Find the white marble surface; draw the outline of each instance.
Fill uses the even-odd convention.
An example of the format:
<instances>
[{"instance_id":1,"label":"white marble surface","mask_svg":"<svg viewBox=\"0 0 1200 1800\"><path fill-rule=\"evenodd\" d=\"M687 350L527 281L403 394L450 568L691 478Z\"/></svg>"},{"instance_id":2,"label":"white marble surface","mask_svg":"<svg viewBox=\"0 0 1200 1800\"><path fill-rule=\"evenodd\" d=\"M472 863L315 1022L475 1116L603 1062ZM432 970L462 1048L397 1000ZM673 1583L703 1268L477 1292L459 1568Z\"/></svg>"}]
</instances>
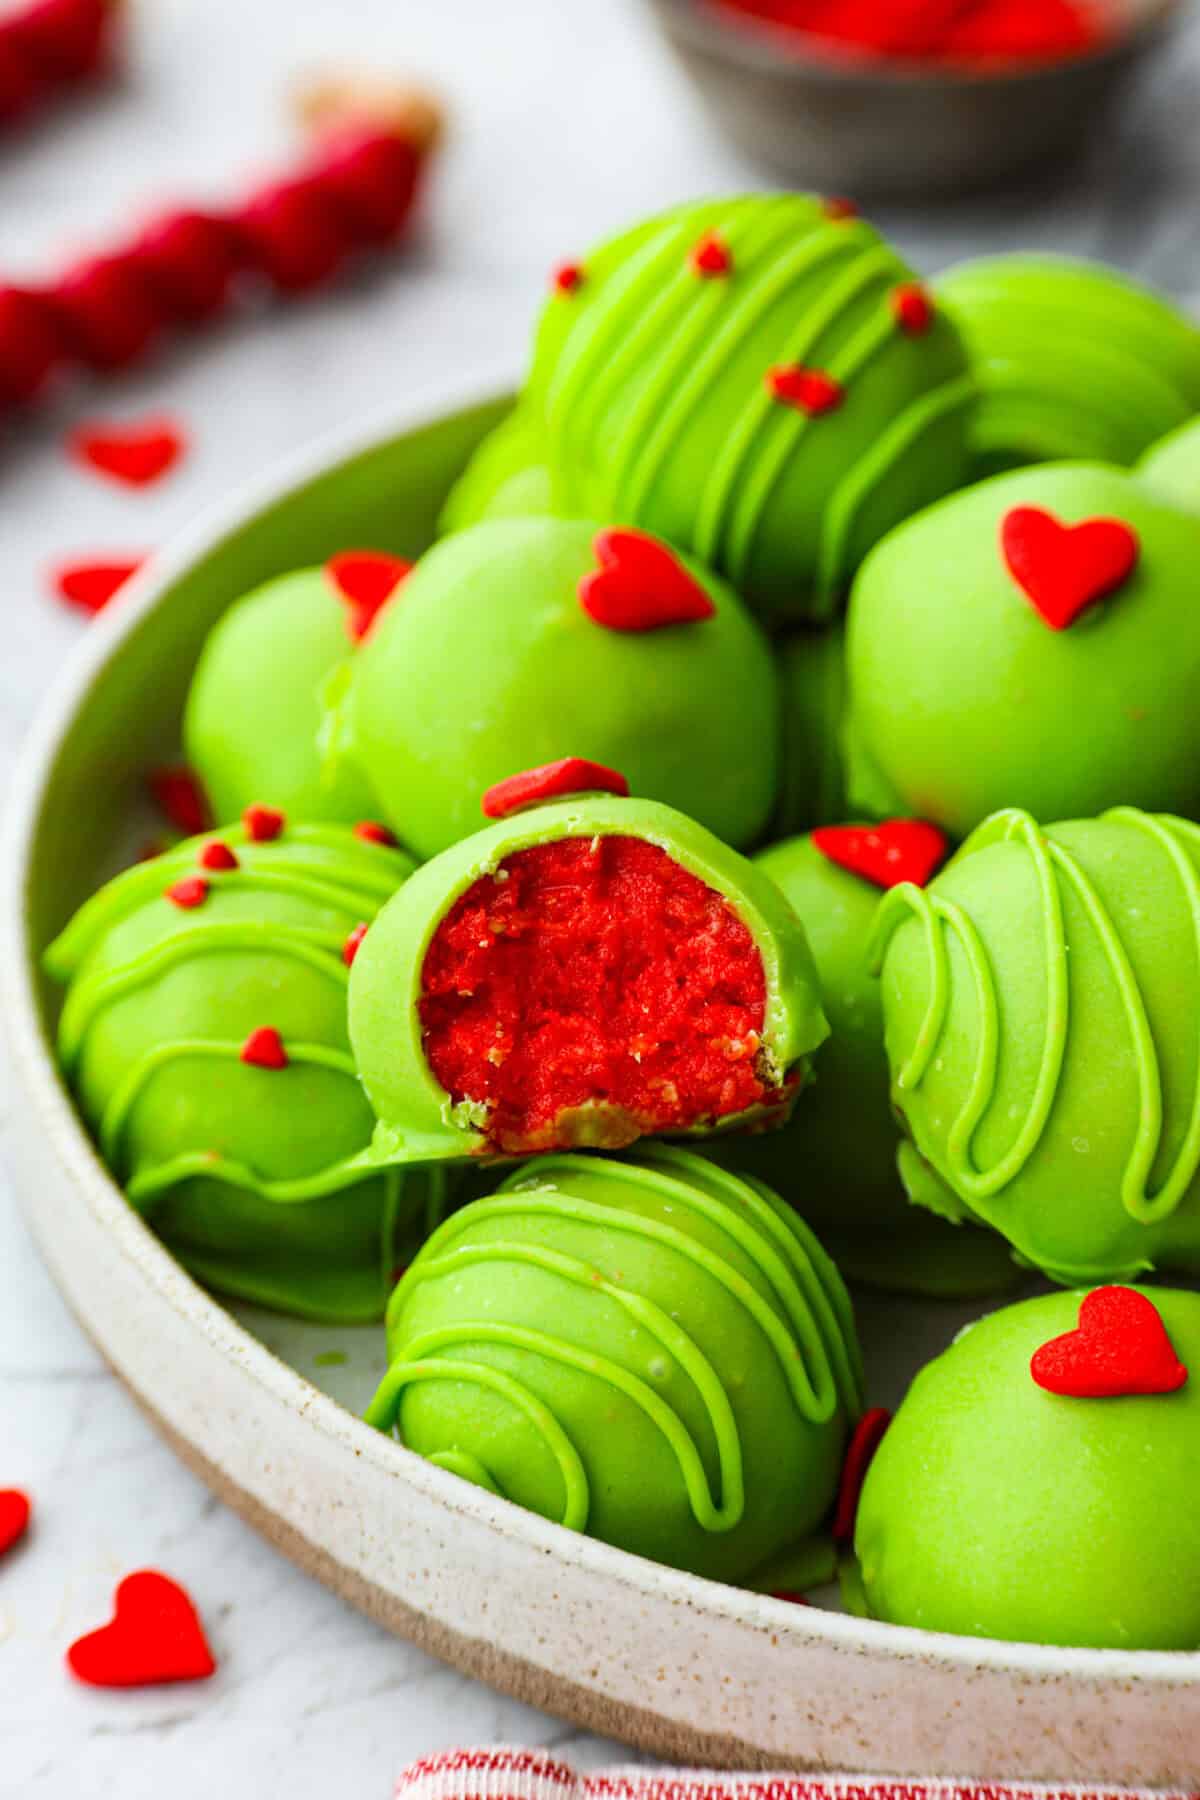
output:
<instances>
[{"instance_id":1,"label":"white marble surface","mask_svg":"<svg viewBox=\"0 0 1200 1800\"><path fill-rule=\"evenodd\" d=\"M283 451L437 374L521 358L529 315L549 267L632 214L692 193L753 183L756 173L718 143L647 29L635 0L159 0L135 2L135 65L125 86L0 147L0 271L31 274L128 217L129 200L221 192L230 176L287 153L281 92L296 71L337 65L405 69L427 76L444 92L456 119L419 242L407 257L327 299L220 333L103 396L75 395L53 414L14 426L0 444L0 777L6 778L37 700L86 625L46 598L45 569L56 557L149 547ZM0 1568L0 1796L247 1800L376 1800L408 1759L444 1743L502 1738L564 1745L589 1762L611 1750L495 1696L390 1639L302 1577L217 1504L157 1440L71 1321L29 1246L11 1193L0 1184L0 1485L26 1484L38 1501L36 1535ZM930 268L970 249L1037 244L1108 256L1183 292L1199 288L1200 34L1190 32L1112 137L1070 178L971 207L894 214L882 221ZM72 1685L61 1666L66 1643L105 1617L115 1579L150 1563L188 1583L206 1616L222 1670L210 1685L144 1694L93 1694ZM82 411L128 417L158 406L177 410L195 433L195 454L174 478L147 493L126 494L79 472L61 454L64 427Z\"/></svg>"}]
</instances>

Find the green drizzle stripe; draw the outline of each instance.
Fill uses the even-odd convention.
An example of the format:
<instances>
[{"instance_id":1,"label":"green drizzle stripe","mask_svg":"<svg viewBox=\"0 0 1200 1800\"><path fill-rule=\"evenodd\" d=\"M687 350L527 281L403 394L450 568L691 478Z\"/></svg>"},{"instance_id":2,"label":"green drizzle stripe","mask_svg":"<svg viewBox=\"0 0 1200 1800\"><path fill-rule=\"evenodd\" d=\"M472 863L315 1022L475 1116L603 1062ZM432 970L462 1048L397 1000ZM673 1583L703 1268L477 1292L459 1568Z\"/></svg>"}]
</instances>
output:
<instances>
[{"instance_id":1,"label":"green drizzle stripe","mask_svg":"<svg viewBox=\"0 0 1200 1800\"><path fill-rule=\"evenodd\" d=\"M200 923L145 950L129 962L100 976L83 975L69 990L60 1021L58 1037L59 1059L69 1073L79 1058L86 1034L103 1011L171 970L199 956L230 951L276 955L299 962L345 987L349 972L342 955L344 938L338 934L307 927L241 920Z\"/></svg>"},{"instance_id":2,"label":"green drizzle stripe","mask_svg":"<svg viewBox=\"0 0 1200 1800\"><path fill-rule=\"evenodd\" d=\"M157 1072L174 1062L191 1059L240 1062L242 1045L231 1041L184 1039L154 1046L129 1068L104 1109L99 1128L99 1142L105 1161L112 1167L117 1166L122 1139L131 1112L146 1085ZM345 1076L357 1084L358 1078L355 1062L348 1052L323 1045L297 1043L286 1045L289 1064L321 1067ZM272 1075L284 1076L286 1070L271 1071Z\"/></svg>"}]
</instances>

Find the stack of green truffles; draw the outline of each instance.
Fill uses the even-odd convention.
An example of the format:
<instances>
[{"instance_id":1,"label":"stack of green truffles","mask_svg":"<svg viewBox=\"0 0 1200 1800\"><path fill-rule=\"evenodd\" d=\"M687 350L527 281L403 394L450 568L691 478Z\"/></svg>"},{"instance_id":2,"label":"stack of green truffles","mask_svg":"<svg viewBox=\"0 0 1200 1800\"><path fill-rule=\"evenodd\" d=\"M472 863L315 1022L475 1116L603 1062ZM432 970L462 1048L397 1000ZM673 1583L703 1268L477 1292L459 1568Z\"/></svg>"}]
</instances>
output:
<instances>
[{"instance_id":1,"label":"stack of green truffles","mask_svg":"<svg viewBox=\"0 0 1200 1800\"><path fill-rule=\"evenodd\" d=\"M853 208L811 195L695 202L640 224L554 273L521 395L446 496L438 539L412 563L390 546L333 546L324 566L284 574L232 605L203 646L183 717L182 748L211 806L212 828L117 876L49 945L62 1069L110 1173L184 1267L216 1292L329 1324L386 1324L388 1369L367 1418L437 1468L569 1529L713 1580L789 1593L840 1571L847 1601L875 1619L974 1636L1133 1649L1200 1650L1200 1531L1186 1481L1200 1451L1200 1296L1147 1282L1200 1277L1200 617L1200 331L1165 299L1104 268L1041 255L991 258L924 282ZM847 1283L926 1300L992 1301L1039 1277L1054 1290L998 1306L920 1374L890 1425L868 1394Z\"/></svg>"}]
</instances>

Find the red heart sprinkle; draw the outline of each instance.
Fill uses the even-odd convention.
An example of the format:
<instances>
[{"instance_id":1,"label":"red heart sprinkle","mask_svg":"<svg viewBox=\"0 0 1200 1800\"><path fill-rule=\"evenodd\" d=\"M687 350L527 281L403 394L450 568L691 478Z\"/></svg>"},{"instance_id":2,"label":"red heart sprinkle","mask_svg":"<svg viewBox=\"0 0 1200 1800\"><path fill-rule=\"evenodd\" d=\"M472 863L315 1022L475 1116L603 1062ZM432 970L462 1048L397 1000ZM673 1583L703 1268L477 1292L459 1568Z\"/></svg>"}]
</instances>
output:
<instances>
[{"instance_id":1,"label":"red heart sprinkle","mask_svg":"<svg viewBox=\"0 0 1200 1800\"><path fill-rule=\"evenodd\" d=\"M201 876L191 876L181 879L165 891L165 898L182 910L194 909L205 903L209 890L209 883Z\"/></svg>"},{"instance_id":2,"label":"red heart sprinkle","mask_svg":"<svg viewBox=\"0 0 1200 1800\"><path fill-rule=\"evenodd\" d=\"M376 821L367 820L358 822L353 828L353 835L364 842L387 848L397 848L398 841L394 834L384 825Z\"/></svg>"},{"instance_id":3,"label":"red heart sprinkle","mask_svg":"<svg viewBox=\"0 0 1200 1800\"><path fill-rule=\"evenodd\" d=\"M837 410L845 400L845 390L841 383L824 371L796 365L777 365L769 370L766 379L769 390L776 399L812 417L819 417Z\"/></svg>"},{"instance_id":4,"label":"red heart sprinkle","mask_svg":"<svg viewBox=\"0 0 1200 1800\"><path fill-rule=\"evenodd\" d=\"M228 871L238 869L240 865L237 856L231 848L220 840L213 840L202 846L198 856L199 866L209 871Z\"/></svg>"},{"instance_id":5,"label":"red heart sprinkle","mask_svg":"<svg viewBox=\"0 0 1200 1800\"><path fill-rule=\"evenodd\" d=\"M212 823L211 811L198 778L185 765L152 769L147 779L149 790L156 804L168 820L187 836L199 835Z\"/></svg>"},{"instance_id":6,"label":"red heart sprinkle","mask_svg":"<svg viewBox=\"0 0 1200 1800\"><path fill-rule=\"evenodd\" d=\"M914 819L897 819L875 826L820 827L812 832L812 844L828 860L886 890L906 882L924 887L947 856L949 844L944 832L930 822Z\"/></svg>"},{"instance_id":7,"label":"red heart sprinkle","mask_svg":"<svg viewBox=\"0 0 1200 1800\"><path fill-rule=\"evenodd\" d=\"M353 965L359 949L368 931L368 926L367 922L360 922L351 932L345 941L342 951L342 960L348 968Z\"/></svg>"},{"instance_id":8,"label":"red heart sprinkle","mask_svg":"<svg viewBox=\"0 0 1200 1800\"><path fill-rule=\"evenodd\" d=\"M366 637L378 614L393 596L413 567L411 562L387 553L367 550L353 550L340 553L327 561L325 571L339 597L347 606L346 622L349 635L356 644Z\"/></svg>"},{"instance_id":9,"label":"red heart sprinkle","mask_svg":"<svg viewBox=\"0 0 1200 1800\"><path fill-rule=\"evenodd\" d=\"M600 764L584 759L572 757L518 773L494 785L483 795L481 805L484 816L490 819L502 819L527 808L555 799L586 792L606 792L628 798L629 786L623 775Z\"/></svg>"},{"instance_id":10,"label":"red heart sprinkle","mask_svg":"<svg viewBox=\"0 0 1200 1800\"><path fill-rule=\"evenodd\" d=\"M85 561L60 565L54 572L54 587L60 599L92 615L100 613L142 565L144 558L121 561Z\"/></svg>"},{"instance_id":11,"label":"red heart sprinkle","mask_svg":"<svg viewBox=\"0 0 1200 1800\"><path fill-rule=\"evenodd\" d=\"M102 423L85 424L71 434L68 447L76 461L127 485L145 486L161 478L176 464L186 449L186 437L177 425L164 417L125 426Z\"/></svg>"},{"instance_id":12,"label":"red heart sprinkle","mask_svg":"<svg viewBox=\"0 0 1200 1800\"><path fill-rule=\"evenodd\" d=\"M1091 1291L1080 1304L1078 1328L1043 1345L1032 1357L1031 1373L1039 1388L1060 1396L1090 1398L1163 1395L1178 1391L1188 1380L1188 1369L1179 1361L1158 1309L1144 1293L1124 1286L1110 1286Z\"/></svg>"},{"instance_id":13,"label":"red heart sprinkle","mask_svg":"<svg viewBox=\"0 0 1200 1800\"><path fill-rule=\"evenodd\" d=\"M256 1029L247 1037L240 1051L240 1060L245 1064L273 1071L287 1069L289 1061L281 1035L275 1028L263 1026Z\"/></svg>"},{"instance_id":14,"label":"red heart sprinkle","mask_svg":"<svg viewBox=\"0 0 1200 1800\"><path fill-rule=\"evenodd\" d=\"M893 289L890 298L892 312L901 331L908 336L919 336L927 334L933 326L936 316L936 309L932 297L920 283L907 283Z\"/></svg>"},{"instance_id":15,"label":"red heart sprinkle","mask_svg":"<svg viewBox=\"0 0 1200 1800\"><path fill-rule=\"evenodd\" d=\"M286 817L282 811L260 804L254 804L244 809L242 821L250 841L264 842L276 840L285 829Z\"/></svg>"},{"instance_id":16,"label":"red heart sprinkle","mask_svg":"<svg viewBox=\"0 0 1200 1800\"><path fill-rule=\"evenodd\" d=\"M704 235L694 247L690 255L690 266L696 274L706 277L720 277L730 273L733 266L733 257L726 244L717 232L713 231Z\"/></svg>"},{"instance_id":17,"label":"red heart sprinkle","mask_svg":"<svg viewBox=\"0 0 1200 1800\"><path fill-rule=\"evenodd\" d=\"M1055 630L1066 629L1086 609L1121 587L1136 569L1140 553L1139 535L1127 524L1119 519L1097 518L1069 527L1041 508L1023 507L1010 511L1002 521L1001 538L1003 556L1010 573L1048 625Z\"/></svg>"},{"instance_id":18,"label":"red heart sprinkle","mask_svg":"<svg viewBox=\"0 0 1200 1800\"><path fill-rule=\"evenodd\" d=\"M601 567L581 578L578 590L581 607L595 623L609 630L641 632L707 620L715 615L716 608L710 596L666 545L640 531L612 529L599 532L592 546Z\"/></svg>"},{"instance_id":19,"label":"red heart sprinkle","mask_svg":"<svg viewBox=\"0 0 1200 1800\"><path fill-rule=\"evenodd\" d=\"M864 1414L853 1433L845 1458L831 1530L835 1543L845 1545L853 1542L861 1491L871 1464L891 1423L891 1415L886 1409L873 1409Z\"/></svg>"},{"instance_id":20,"label":"red heart sprinkle","mask_svg":"<svg viewBox=\"0 0 1200 1800\"><path fill-rule=\"evenodd\" d=\"M584 272L581 266L573 263L565 263L556 269L553 276L553 287L559 294L572 295L580 289L584 281Z\"/></svg>"},{"instance_id":21,"label":"red heart sprinkle","mask_svg":"<svg viewBox=\"0 0 1200 1800\"><path fill-rule=\"evenodd\" d=\"M67 1651L68 1666L77 1679L89 1685L108 1688L125 1688L204 1679L215 1673L216 1665L194 1605L184 1589L161 1573L147 1569L126 1577L116 1588L114 1616L110 1623L78 1639Z\"/></svg>"},{"instance_id":22,"label":"red heart sprinkle","mask_svg":"<svg viewBox=\"0 0 1200 1800\"><path fill-rule=\"evenodd\" d=\"M19 1489L0 1490L0 1556L16 1545L26 1533L30 1523L32 1508L28 1496Z\"/></svg>"},{"instance_id":23,"label":"red heart sprinkle","mask_svg":"<svg viewBox=\"0 0 1200 1800\"><path fill-rule=\"evenodd\" d=\"M826 217L833 221L853 220L860 216L860 209L858 203L851 199L843 196L834 196L824 199L822 209Z\"/></svg>"}]
</instances>

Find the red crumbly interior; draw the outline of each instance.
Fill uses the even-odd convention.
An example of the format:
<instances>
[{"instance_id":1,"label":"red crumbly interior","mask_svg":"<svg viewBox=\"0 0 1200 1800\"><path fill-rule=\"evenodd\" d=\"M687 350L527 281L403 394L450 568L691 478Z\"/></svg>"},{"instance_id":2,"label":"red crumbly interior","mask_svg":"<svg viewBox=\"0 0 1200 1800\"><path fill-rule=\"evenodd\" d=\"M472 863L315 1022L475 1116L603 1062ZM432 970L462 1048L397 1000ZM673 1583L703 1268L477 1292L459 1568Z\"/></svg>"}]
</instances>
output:
<instances>
[{"instance_id":1,"label":"red crumbly interior","mask_svg":"<svg viewBox=\"0 0 1200 1800\"><path fill-rule=\"evenodd\" d=\"M420 1010L426 1053L435 1076L456 1102L484 1103L489 1111L483 1129L495 1150L511 1155L586 1145L616 1149L648 1133L686 1129L751 1109L781 1105L790 1095L766 1084L761 1046L767 983L760 954L748 929L725 900L656 845L626 836L597 836L534 846L516 853L492 876L481 878L457 901L438 927L424 961Z\"/></svg>"}]
</instances>

